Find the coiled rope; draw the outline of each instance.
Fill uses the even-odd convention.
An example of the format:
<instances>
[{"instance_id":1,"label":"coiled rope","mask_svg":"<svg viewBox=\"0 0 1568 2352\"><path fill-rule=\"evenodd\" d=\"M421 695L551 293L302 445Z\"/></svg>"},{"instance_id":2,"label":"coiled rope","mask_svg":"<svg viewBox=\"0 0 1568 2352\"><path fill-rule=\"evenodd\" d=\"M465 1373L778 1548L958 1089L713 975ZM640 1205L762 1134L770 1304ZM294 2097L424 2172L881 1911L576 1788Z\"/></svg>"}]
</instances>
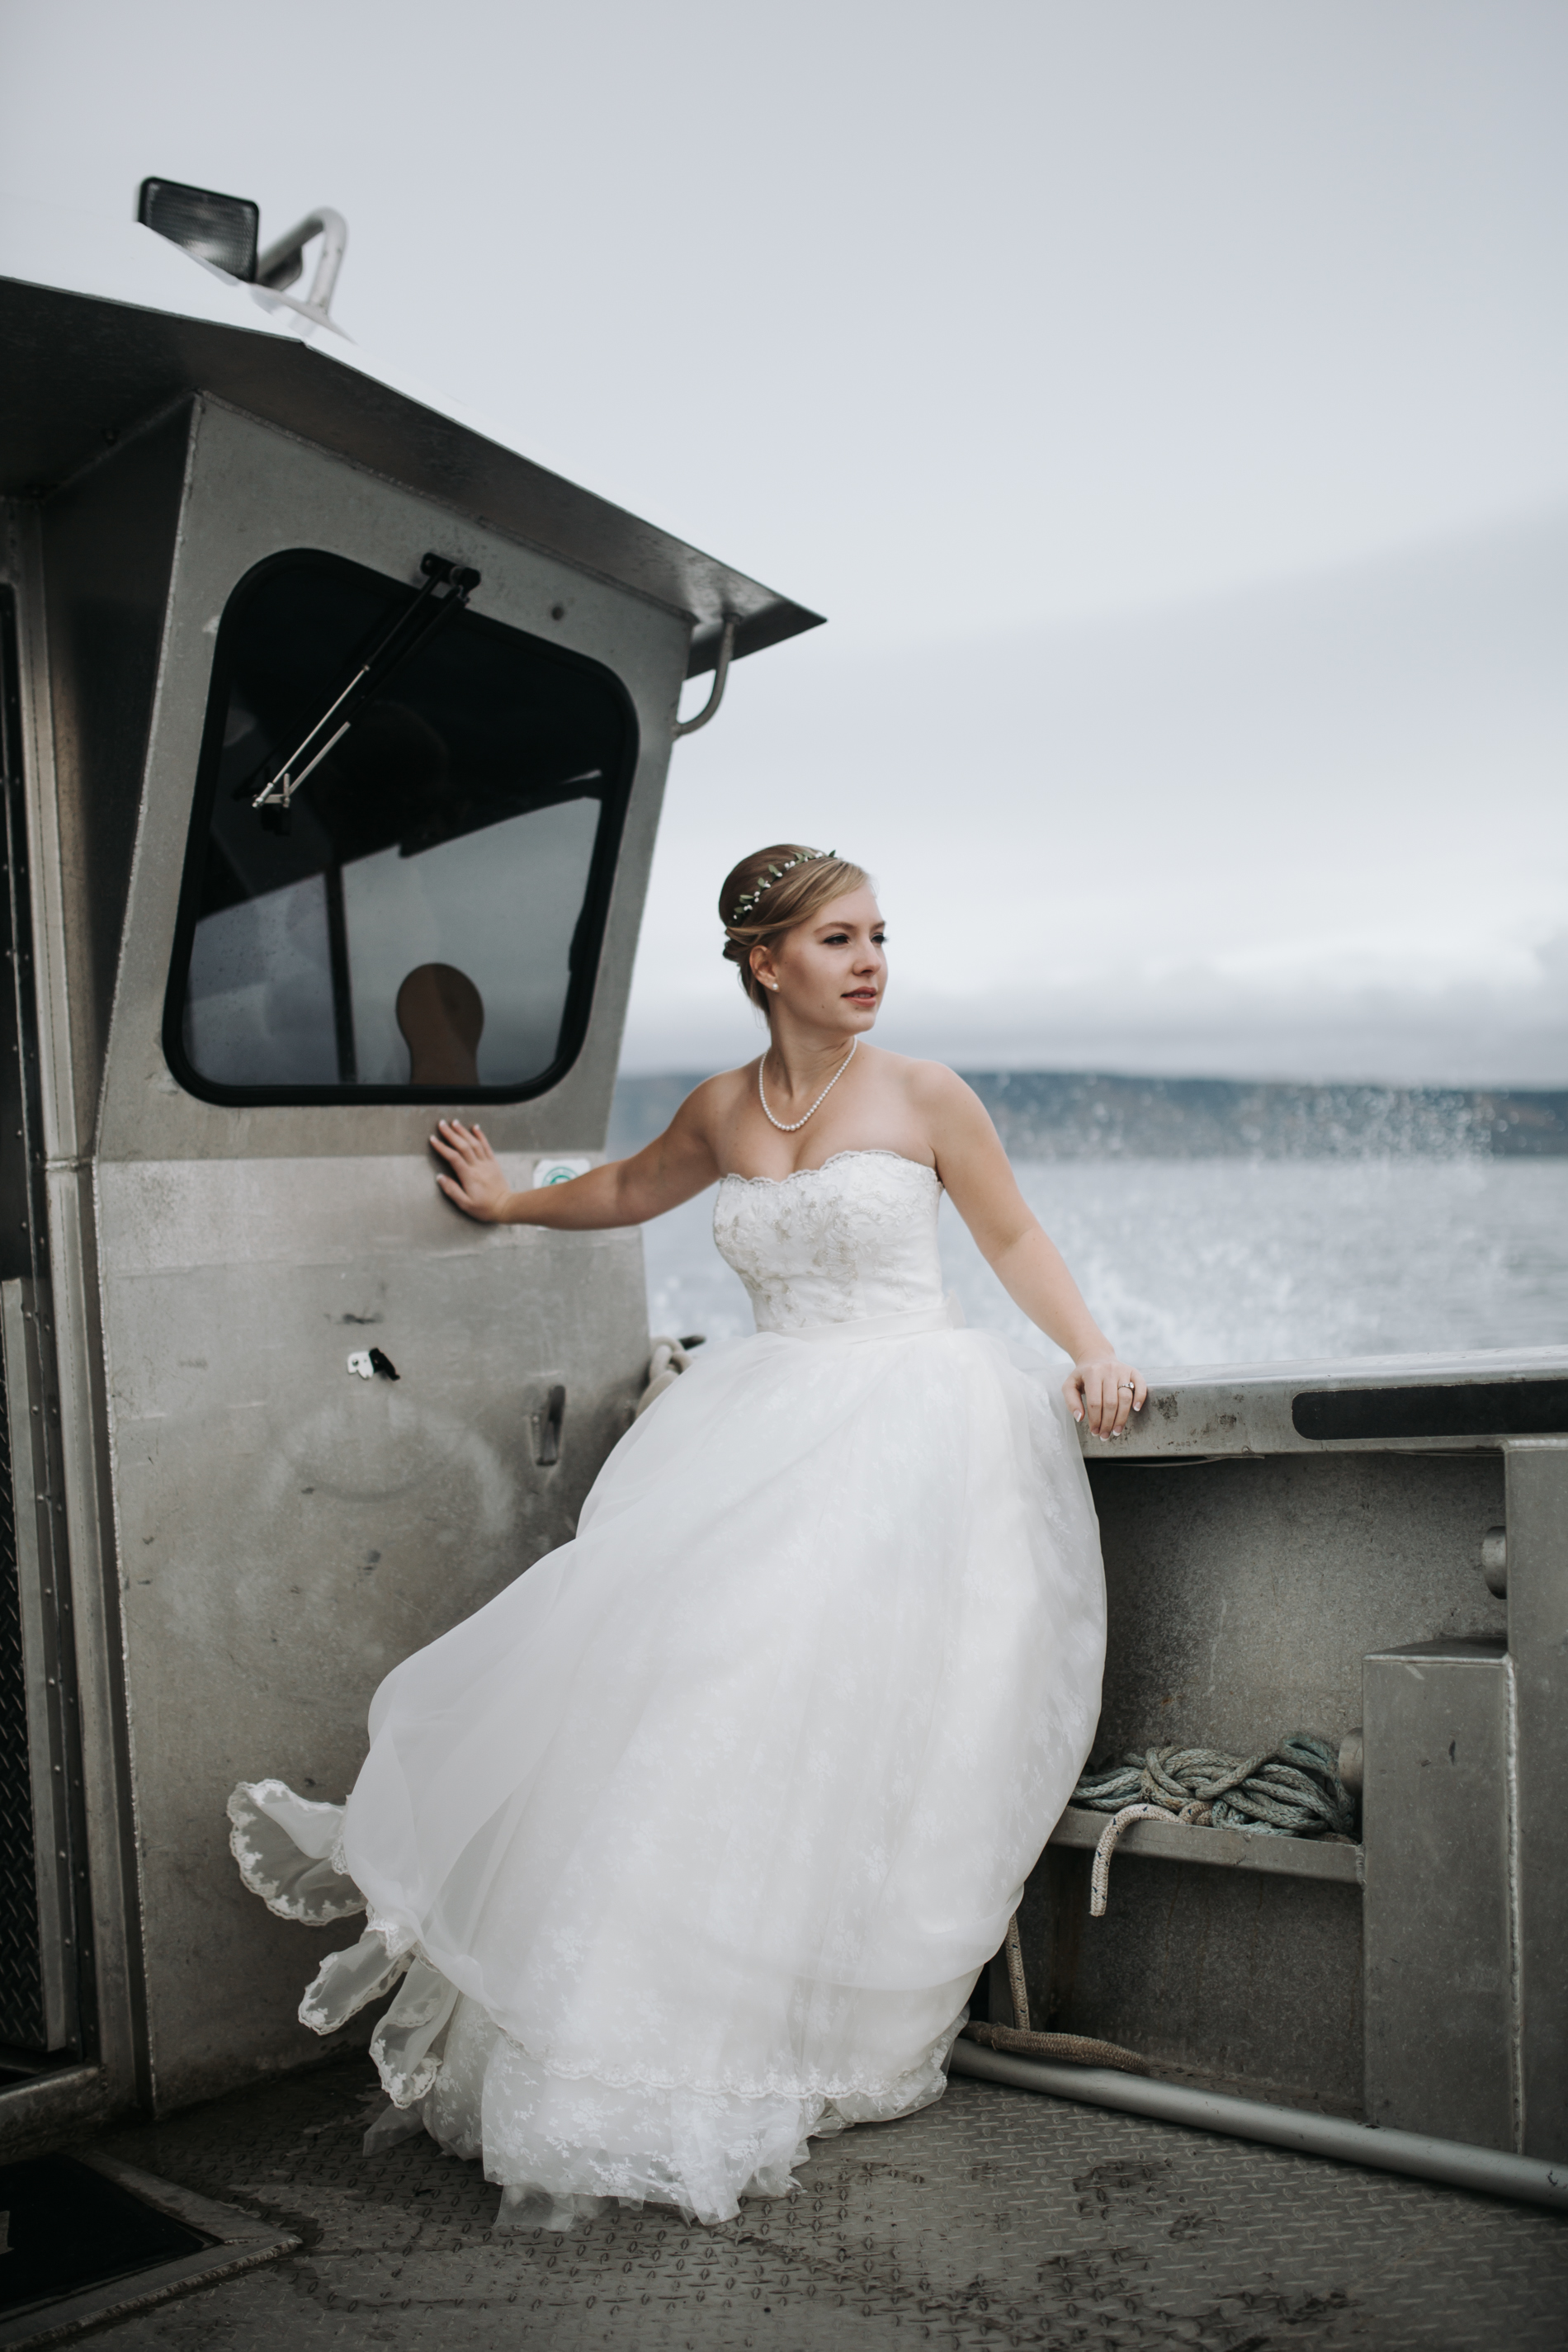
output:
<instances>
[{"instance_id":1,"label":"coiled rope","mask_svg":"<svg viewBox=\"0 0 1568 2352\"><path fill-rule=\"evenodd\" d=\"M1310 1836L1348 1843L1353 1833L1356 1806L1340 1774L1338 1751L1314 1735L1297 1733L1269 1751L1241 1757L1210 1748L1170 1747L1129 1753L1119 1766L1089 1769L1073 1790L1071 1803L1111 1814L1095 1852L1091 1883L1091 1916L1105 1915L1110 1868L1118 1838L1133 1821L1145 1818L1242 1830L1258 1835ZM1032 2032L1017 1914L1014 1914L1004 1947L1015 2021L1012 2027L974 2021L963 2027L965 2037L1001 2051L1148 2074L1148 2063L1130 2050L1079 2035Z\"/></svg>"},{"instance_id":2,"label":"coiled rope","mask_svg":"<svg viewBox=\"0 0 1568 2352\"><path fill-rule=\"evenodd\" d=\"M1352 1842L1355 1805L1340 1775L1337 1752L1326 1740L1300 1732L1281 1741L1278 1748L1247 1757L1207 1748L1170 1747L1131 1752L1114 1768L1089 1769L1074 1790L1071 1803L1113 1814L1097 1846L1091 1881L1090 1916L1103 1916L1107 1905L1110 1866L1118 1839L1133 1821L1144 1818L1176 1820L1188 1824L1241 1829L1257 1835L1312 1836L1342 1843Z\"/></svg>"}]
</instances>

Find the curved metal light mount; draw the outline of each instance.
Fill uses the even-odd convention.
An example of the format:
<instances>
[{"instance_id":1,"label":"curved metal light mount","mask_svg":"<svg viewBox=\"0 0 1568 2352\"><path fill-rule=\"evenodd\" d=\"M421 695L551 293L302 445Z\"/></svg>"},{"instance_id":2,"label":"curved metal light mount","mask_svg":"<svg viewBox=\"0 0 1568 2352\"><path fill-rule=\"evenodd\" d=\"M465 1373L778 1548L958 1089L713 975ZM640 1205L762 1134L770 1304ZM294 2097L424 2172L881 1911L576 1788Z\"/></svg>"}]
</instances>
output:
<instances>
[{"instance_id":1,"label":"curved metal light mount","mask_svg":"<svg viewBox=\"0 0 1568 2352\"><path fill-rule=\"evenodd\" d=\"M737 624L734 616L726 616L724 623L712 688L708 700L700 711L689 720L675 720L671 733L677 739L688 735L704 726L716 715L723 697L732 652Z\"/></svg>"},{"instance_id":2,"label":"curved metal light mount","mask_svg":"<svg viewBox=\"0 0 1568 2352\"><path fill-rule=\"evenodd\" d=\"M291 305L309 316L329 324L331 301L346 247L348 230L342 215L331 207L320 206L261 252L257 264L256 283L279 293L296 282L303 273L303 248L312 237L321 236L321 247L309 299Z\"/></svg>"}]
</instances>

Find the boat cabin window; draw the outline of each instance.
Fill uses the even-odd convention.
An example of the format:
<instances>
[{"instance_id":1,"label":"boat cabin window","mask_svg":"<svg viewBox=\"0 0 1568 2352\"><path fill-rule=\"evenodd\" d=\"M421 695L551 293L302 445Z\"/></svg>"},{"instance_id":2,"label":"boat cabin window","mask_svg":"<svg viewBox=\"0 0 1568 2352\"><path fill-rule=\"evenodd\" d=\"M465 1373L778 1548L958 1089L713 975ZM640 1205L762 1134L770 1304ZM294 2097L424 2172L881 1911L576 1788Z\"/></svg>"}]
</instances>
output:
<instances>
[{"instance_id":1,"label":"boat cabin window","mask_svg":"<svg viewBox=\"0 0 1568 2352\"><path fill-rule=\"evenodd\" d=\"M416 587L321 552L296 551L261 565L234 591L220 624L165 1022L165 1047L174 1074L193 1093L222 1102L521 1098L555 1084L582 1045L637 740L626 692L607 668L459 605L361 701L343 704L352 722L309 773L293 777L285 807L268 782L414 604ZM307 757L331 737L329 720Z\"/></svg>"}]
</instances>

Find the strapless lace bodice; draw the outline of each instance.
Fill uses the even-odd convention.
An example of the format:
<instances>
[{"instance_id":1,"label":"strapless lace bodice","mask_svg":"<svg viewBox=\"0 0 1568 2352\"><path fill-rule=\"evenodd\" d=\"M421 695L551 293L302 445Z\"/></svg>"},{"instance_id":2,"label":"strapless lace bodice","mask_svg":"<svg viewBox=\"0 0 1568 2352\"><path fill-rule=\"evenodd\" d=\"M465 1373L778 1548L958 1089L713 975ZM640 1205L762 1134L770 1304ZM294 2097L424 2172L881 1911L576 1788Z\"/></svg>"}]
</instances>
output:
<instances>
[{"instance_id":1,"label":"strapless lace bodice","mask_svg":"<svg viewBox=\"0 0 1568 2352\"><path fill-rule=\"evenodd\" d=\"M758 1330L784 1333L823 1325L941 1307L942 1293L936 1234L941 1186L934 1171L890 1150L842 1151L817 1170L800 1171L781 1180L725 1177L719 1187L714 1213L714 1241L750 1294Z\"/></svg>"}]
</instances>

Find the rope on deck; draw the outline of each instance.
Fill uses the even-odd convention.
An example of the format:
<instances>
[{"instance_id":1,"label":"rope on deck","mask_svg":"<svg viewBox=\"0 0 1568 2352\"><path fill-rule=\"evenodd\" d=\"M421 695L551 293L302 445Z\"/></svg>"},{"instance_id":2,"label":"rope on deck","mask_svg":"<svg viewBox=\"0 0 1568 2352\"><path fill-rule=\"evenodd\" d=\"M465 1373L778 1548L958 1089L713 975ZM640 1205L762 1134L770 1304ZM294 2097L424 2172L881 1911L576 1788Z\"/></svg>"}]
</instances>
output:
<instances>
[{"instance_id":1,"label":"rope on deck","mask_svg":"<svg viewBox=\"0 0 1568 2352\"><path fill-rule=\"evenodd\" d=\"M1105 1915L1110 1863L1119 1837L1135 1820L1147 1819L1243 1830L1258 1835L1310 1836L1349 1843L1354 1827L1355 1805L1340 1775L1338 1751L1315 1735L1298 1732L1269 1751L1241 1757L1211 1748L1171 1747L1131 1752L1115 1767L1090 1769L1079 1781L1069 1802L1111 1814L1096 1849L1091 1877L1090 1916ZM999 2051L1147 2074L1151 2069L1141 2056L1121 2047L1078 2035L1032 2032L1017 1914L1009 1922L1004 1950L1015 2021L1013 2027L975 2021L963 2027L964 2036Z\"/></svg>"},{"instance_id":2,"label":"rope on deck","mask_svg":"<svg viewBox=\"0 0 1568 2352\"><path fill-rule=\"evenodd\" d=\"M1105 1915L1111 1857L1123 1830L1139 1818L1173 1820L1194 1825L1236 1828L1258 1835L1309 1836L1350 1843L1354 1824L1354 1802L1340 1776L1337 1750L1317 1736L1299 1732L1283 1740L1275 1750L1237 1757L1210 1748L1170 1747L1130 1752L1116 1768L1089 1769L1074 1790L1071 1803L1113 1814L1096 1849L1091 1883L1090 1916Z\"/></svg>"},{"instance_id":3,"label":"rope on deck","mask_svg":"<svg viewBox=\"0 0 1568 2352\"><path fill-rule=\"evenodd\" d=\"M1095 1851L1091 1874L1090 1916L1102 1917L1107 1907L1110 1867L1117 1843L1125 1829L1140 1818L1170 1819L1169 1813L1152 1804L1136 1803L1125 1806L1118 1811L1101 1834ZM1184 1812L1177 1818L1188 1818Z\"/></svg>"},{"instance_id":4,"label":"rope on deck","mask_svg":"<svg viewBox=\"0 0 1568 2352\"><path fill-rule=\"evenodd\" d=\"M1032 2031L1018 1916L1015 1912L1009 1922L1004 1949L1015 2021L1012 2027L978 2021L967 2023L961 2029L963 2035L984 2045L1014 2054L1102 2067L1145 2075L1151 2071L1138 2054L1117 2045L1074 2034L1044 2033Z\"/></svg>"},{"instance_id":5,"label":"rope on deck","mask_svg":"<svg viewBox=\"0 0 1568 2352\"><path fill-rule=\"evenodd\" d=\"M1151 2071L1147 2063L1136 2053L1114 2044L1075 2034L1042 2032L977 2021L965 2024L963 2037L1007 2053L1100 2067L1147 2076Z\"/></svg>"}]
</instances>

